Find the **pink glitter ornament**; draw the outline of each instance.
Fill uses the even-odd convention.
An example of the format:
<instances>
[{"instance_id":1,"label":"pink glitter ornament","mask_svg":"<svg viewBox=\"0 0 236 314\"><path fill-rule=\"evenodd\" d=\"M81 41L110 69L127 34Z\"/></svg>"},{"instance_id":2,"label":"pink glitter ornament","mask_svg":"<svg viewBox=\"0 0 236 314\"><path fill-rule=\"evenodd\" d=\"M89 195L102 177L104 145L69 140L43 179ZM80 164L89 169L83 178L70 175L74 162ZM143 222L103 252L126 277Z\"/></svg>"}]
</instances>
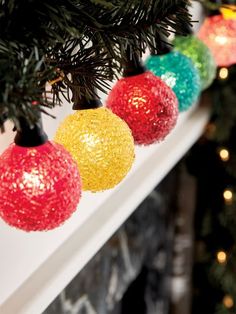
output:
<instances>
[{"instance_id":1,"label":"pink glitter ornament","mask_svg":"<svg viewBox=\"0 0 236 314\"><path fill-rule=\"evenodd\" d=\"M13 144L8 147L0 157L0 216L7 224L26 231L38 231L49 230L57 227L70 217L73 212L75 211L81 195L81 185L80 176L76 164L70 155L61 145L47 141L45 144L33 147L23 147Z\"/></svg>"},{"instance_id":2,"label":"pink glitter ornament","mask_svg":"<svg viewBox=\"0 0 236 314\"><path fill-rule=\"evenodd\" d=\"M215 59L217 65L222 67L223 66L227 67L232 65L236 63L236 19L226 19L221 15L216 15L206 18L199 32L198 36L209 48L212 52Z\"/></svg>"},{"instance_id":3,"label":"pink glitter ornament","mask_svg":"<svg viewBox=\"0 0 236 314\"><path fill-rule=\"evenodd\" d=\"M131 130L136 144L148 145L157 142L162 141L174 127L177 121L178 113L178 102L174 93L161 79L148 71L145 73L133 76L123 78L117 82L109 94L107 101L107 107L124 120L129 126Z\"/></svg>"}]
</instances>

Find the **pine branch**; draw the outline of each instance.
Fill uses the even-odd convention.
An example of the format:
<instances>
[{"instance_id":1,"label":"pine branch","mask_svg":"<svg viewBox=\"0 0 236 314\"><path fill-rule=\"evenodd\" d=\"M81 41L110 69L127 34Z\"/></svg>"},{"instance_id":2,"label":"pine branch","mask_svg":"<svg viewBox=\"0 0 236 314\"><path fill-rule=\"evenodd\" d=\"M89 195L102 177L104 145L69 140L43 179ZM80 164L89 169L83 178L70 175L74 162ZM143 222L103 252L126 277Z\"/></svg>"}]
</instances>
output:
<instances>
[{"instance_id":1,"label":"pine branch","mask_svg":"<svg viewBox=\"0 0 236 314\"><path fill-rule=\"evenodd\" d=\"M190 17L187 11L188 0L136 0L126 1L114 0L110 1L102 0L46 0L38 1L34 0L10 1L0 0L0 66L2 70L0 76L0 92L2 96L0 100L0 112L17 123L19 116L23 115L30 124L36 119L31 108L32 102L37 101L43 106L54 106L60 102L59 96L60 92L69 100L70 91L77 95L72 99L85 95L92 95L95 88L104 92L108 90L107 82L113 79L121 68L126 57L126 50L128 46L134 51L141 55L153 41L153 32L159 32L170 33L169 27L179 34L183 34L190 22ZM63 73L63 79L53 84L53 100L51 104L41 96L46 82L57 77L58 71ZM31 12L26 19L25 12ZM0 127L4 119L0 117Z\"/></svg>"},{"instance_id":2,"label":"pine branch","mask_svg":"<svg viewBox=\"0 0 236 314\"><path fill-rule=\"evenodd\" d=\"M39 110L44 111L43 107L50 107L52 106L43 95L45 91L44 85L50 74L52 75L53 70L48 67L43 74L40 74L39 70L44 64L44 60L42 56L40 56L36 47L27 57L23 54L15 51L16 46L12 43L6 43L0 40L0 70L1 68L0 87L1 91L0 96L0 114L2 118L2 124L7 118L13 120L13 121L18 129L19 125L18 122L20 117L26 116L30 125L34 124L36 120L36 116L33 104L37 103Z\"/></svg>"}]
</instances>

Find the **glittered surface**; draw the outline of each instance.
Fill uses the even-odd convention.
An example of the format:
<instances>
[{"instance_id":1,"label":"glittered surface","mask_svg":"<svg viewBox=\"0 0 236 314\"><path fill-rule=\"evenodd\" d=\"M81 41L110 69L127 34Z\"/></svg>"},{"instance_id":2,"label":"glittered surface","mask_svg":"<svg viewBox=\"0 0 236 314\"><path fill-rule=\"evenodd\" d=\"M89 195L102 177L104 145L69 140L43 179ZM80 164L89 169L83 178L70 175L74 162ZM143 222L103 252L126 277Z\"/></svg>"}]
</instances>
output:
<instances>
[{"instance_id":1,"label":"glittered surface","mask_svg":"<svg viewBox=\"0 0 236 314\"><path fill-rule=\"evenodd\" d=\"M159 76L175 93L178 99L179 105L179 111L185 111L192 105L196 102L200 92L200 80L198 70L194 66L192 61L188 58L175 50L164 55L150 55L146 61L146 65L148 69L152 71L155 75Z\"/></svg>"},{"instance_id":2,"label":"glittered surface","mask_svg":"<svg viewBox=\"0 0 236 314\"><path fill-rule=\"evenodd\" d=\"M59 127L56 133L55 140L63 145L70 152L77 162L82 179L83 190L88 190L93 192L100 191L112 188L120 182L126 175L130 169L134 160L134 141L130 130L127 124L109 110L105 108L98 108L100 109L79 110L68 116Z\"/></svg>"},{"instance_id":3,"label":"glittered surface","mask_svg":"<svg viewBox=\"0 0 236 314\"><path fill-rule=\"evenodd\" d=\"M177 50L191 59L196 67L198 69L201 81L201 86L202 90L203 90L210 86L214 79L216 75L216 65L213 56L211 52L205 44L195 36L191 35L185 37L177 36L173 43L176 50Z\"/></svg>"},{"instance_id":4,"label":"glittered surface","mask_svg":"<svg viewBox=\"0 0 236 314\"><path fill-rule=\"evenodd\" d=\"M75 210L79 201L81 192L81 184L77 166L75 162L67 151L60 145L50 142L46 142L45 144L31 148L20 147L14 144L10 145L0 157L0 217L11 226L27 231L42 231L52 229L57 227L70 217Z\"/></svg>"},{"instance_id":5,"label":"glittered surface","mask_svg":"<svg viewBox=\"0 0 236 314\"><path fill-rule=\"evenodd\" d=\"M227 67L236 63L236 19L224 19L222 15L217 15L210 17L206 18L200 30L198 35L201 40L209 47L213 54L216 62L218 66L223 66Z\"/></svg>"},{"instance_id":6,"label":"glittered surface","mask_svg":"<svg viewBox=\"0 0 236 314\"><path fill-rule=\"evenodd\" d=\"M165 138L174 127L176 123L178 115L178 102L176 97L172 90L159 78L150 72L146 72L146 73L130 77L123 78L117 82L108 95L107 106L116 114L126 121L132 131L136 143L142 145L146 145L161 141Z\"/></svg>"},{"instance_id":7,"label":"glittered surface","mask_svg":"<svg viewBox=\"0 0 236 314\"><path fill-rule=\"evenodd\" d=\"M220 11L225 19L236 19L236 5L227 5L227 7L222 7L221 6Z\"/></svg>"}]
</instances>

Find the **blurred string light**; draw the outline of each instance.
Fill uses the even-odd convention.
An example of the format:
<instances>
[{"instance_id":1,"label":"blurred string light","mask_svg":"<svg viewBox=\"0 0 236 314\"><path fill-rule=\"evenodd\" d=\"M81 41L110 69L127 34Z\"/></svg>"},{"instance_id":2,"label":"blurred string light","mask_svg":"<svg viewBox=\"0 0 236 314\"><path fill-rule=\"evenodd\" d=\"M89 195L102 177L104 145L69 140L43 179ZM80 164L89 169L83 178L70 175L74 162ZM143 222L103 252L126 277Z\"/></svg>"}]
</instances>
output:
<instances>
[{"instance_id":1,"label":"blurred string light","mask_svg":"<svg viewBox=\"0 0 236 314\"><path fill-rule=\"evenodd\" d=\"M214 137L216 130L216 126L215 124L211 122L212 123L208 123L205 129L205 135L208 139L212 139Z\"/></svg>"},{"instance_id":2,"label":"blurred string light","mask_svg":"<svg viewBox=\"0 0 236 314\"><path fill-rule=\"evenodd\" d=\"M222 67L221 69L220 67L219 74L220 75L218 75L220 79L224 80L228 78L229 72L229 71L226 67Z\"/></svg>"},{"instance_id":3,"label":"blurred string light","mask_svg":"<svg viewBox=\"0 0 236 314\"><path fill-rule=\"evenodd\" d=\"M219 151L219 155L222 161L226 162L228 161L230 157L230 153L228 149L224 148L220 148Z\"/></svg>"},{"instance_id":4,"label":"blurred string light","mask_svg":"<svg viewBox=\"0 0 236 314\"><path fill-rule=\"evenodd\" d=\"M232 204L233 197L233 193L232 190L228 189L226 189L225 191L224 189L223 196L226 204Z\"/></svg>"},{"instance_id":5,"label":"blurred string light","mask_svg":"<svg viewBox=\"0 0 236 314\"><path fill-rule=\"evenodd\" d=\"M232 297L230 295L226 295L223 299L223 303L225 307L229 309L233 307L234 306L234 302Z\"/></svg>"},{"instance_id":6,"label":"blurred string light","mask_svg":"<svg viewBox=\"0 0 236 314\"><path fill-rule=\"evenodd\" d=\"M227 259L227 255L224 251L220 251L218 252L217 253L217 259L218 263L222 264L226 263Z\"/></svg>"},{"instance_id":7,"label":"blurred string light","mask_svg":"<svg viewBox=\"0 0 236 314\"><path fill-rule=\"evenodd\" d=\"M213 55L216 62L217 66L222 67L227 67L232 65L236 63L236 56L234 52L236 49L236 38L235 34L236 30L236 19L225 19L223 15L220 14L208 17L207 17L201 27L198 34L199 38L209 47Z\"/></svg>"}]
</instances>

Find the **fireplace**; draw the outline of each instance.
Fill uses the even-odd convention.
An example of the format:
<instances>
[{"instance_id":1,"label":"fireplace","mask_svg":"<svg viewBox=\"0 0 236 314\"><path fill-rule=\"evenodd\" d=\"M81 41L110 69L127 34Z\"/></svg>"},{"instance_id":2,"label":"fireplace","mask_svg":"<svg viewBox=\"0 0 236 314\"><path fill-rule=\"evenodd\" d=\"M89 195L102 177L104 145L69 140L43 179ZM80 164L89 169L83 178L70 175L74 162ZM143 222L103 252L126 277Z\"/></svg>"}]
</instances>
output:
<instances>
[{"instance_id":1,"label":"fireplace","mask_svg":"<svg viewBox=\"0 0 236 314\"><path fill-rule=\"evenodd\" d=\"M189 305L185 297L189 294L189 282L185 280L184 290L180 290L176 283L179 278L183 280L189 277L190 273L185 267L185 262L191 255L191 230L192 204L187 204L183 192L194 193L194 183L187 175L182 162L164 179L161 184L152 191L131 216L83 269L68 285L43 313L48 314L154 314L166 314L172 312L181 305L181 308L186 310L186 314ZM186 231L186 219L189 226Z\"/></svg>"}]
</instances>

